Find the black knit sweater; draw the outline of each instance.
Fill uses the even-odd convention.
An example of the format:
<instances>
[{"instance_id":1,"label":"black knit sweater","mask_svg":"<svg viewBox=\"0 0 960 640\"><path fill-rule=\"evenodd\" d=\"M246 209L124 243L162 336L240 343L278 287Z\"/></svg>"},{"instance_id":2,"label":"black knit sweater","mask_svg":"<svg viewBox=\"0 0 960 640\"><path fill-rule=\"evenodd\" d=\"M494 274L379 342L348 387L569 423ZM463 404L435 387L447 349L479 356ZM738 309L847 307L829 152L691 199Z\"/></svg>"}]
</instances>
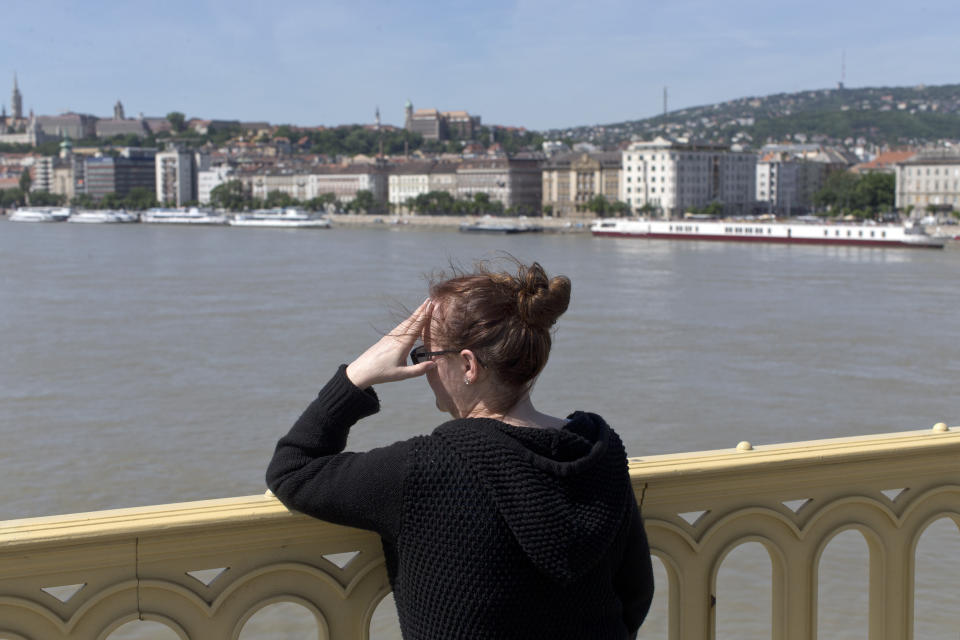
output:
<instances>
[{"instance_id":1,"label":"black knit sweater","mask_svg":"<svg viewBox=\"0 0 960 640\"><path fill-rule=\"evenodd\" d=\"M267 472L267 485L287 507L329 521L375 531L381 536L403 636L407 640L468 639L620 639L633 637L648 611L654 588L647 540L629 482L625 454L619 438L599 416L576 411L563 429L535 429L512 426L494 419L456 419L443 424L432 433L363 453L342 453L350 426L380 409L374 389L360 390L349 381L343 365L278 445Z\"/></svg>"}]
</instances>

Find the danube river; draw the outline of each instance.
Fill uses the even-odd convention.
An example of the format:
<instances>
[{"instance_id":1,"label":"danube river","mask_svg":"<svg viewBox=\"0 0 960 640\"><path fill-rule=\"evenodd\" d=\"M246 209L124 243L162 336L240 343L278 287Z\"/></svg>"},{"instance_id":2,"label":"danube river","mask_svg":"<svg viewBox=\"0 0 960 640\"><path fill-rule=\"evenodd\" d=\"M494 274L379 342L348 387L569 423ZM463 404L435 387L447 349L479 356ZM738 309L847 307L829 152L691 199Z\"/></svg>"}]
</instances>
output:
<instances>
[{"instance_id":1,"label":"danube river","mask_svg":"<svg viewBox=\"0 0 960 640\"><path fill-rule=\"evenodd\" d=\"M259 493L272 448L336 367L367 347L424 298L429 274L453 260L465 265L503 250L573 279L571 307L558 324L553 355L533 394L538 407L560 415L579 409L600 412L620 432L631 456L730 447L745 439L760 444L929 428L934 423L960 424L960 321L960 249L920 250L661 241L595 238L583 233L490 236L390 227L286 230L130 225L18 224L0 220L0 347L0 520L34 516ZM921 547L917 637L956 637L957 569L938 576L935 566L958 562L958 528L943 523L929 534L937 543ZM383 411L354 428L349 447L363 449L428 431L442 420L424 379L379 388ZM830 578L839 597L821 597L821 637L865 637L858 625L865 624L866 570L862 561ZM720 607L717 626L724 637L766 637L769 627L741 620L735 604ZM838 557L855 557L866 545L842 534L835 544ZM658 637L664 621L659 599L644 637ZM379 637L396 637L391 623L380 621Z\"/></svg>"}]
</instances>

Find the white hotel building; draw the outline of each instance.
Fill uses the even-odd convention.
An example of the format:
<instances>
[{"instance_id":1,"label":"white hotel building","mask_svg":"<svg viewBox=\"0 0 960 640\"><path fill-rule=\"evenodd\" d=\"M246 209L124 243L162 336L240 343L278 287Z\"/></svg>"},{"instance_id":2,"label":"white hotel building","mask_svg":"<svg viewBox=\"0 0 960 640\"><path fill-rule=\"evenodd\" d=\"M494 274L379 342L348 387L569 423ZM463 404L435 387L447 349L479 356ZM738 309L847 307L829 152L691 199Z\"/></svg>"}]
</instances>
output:
<instances>
[{"instance_id":1,"label":"white hotel building","mask_svg":"<svg viewBox=\"0 0 960 640\"><path fill-rule=\"evenodd\" d=\"M704 206L716 201L724 205L724 215L733 215L751 213L755 204L757 155L747 152L733 151L726 145L676 142L659 137L650 142L634 142L622 154L622 167L619 199L628 204L634 213L639 213L644 205L650 205L664 217L678 217L691 208Z\"/></svg>"}]
</instances>

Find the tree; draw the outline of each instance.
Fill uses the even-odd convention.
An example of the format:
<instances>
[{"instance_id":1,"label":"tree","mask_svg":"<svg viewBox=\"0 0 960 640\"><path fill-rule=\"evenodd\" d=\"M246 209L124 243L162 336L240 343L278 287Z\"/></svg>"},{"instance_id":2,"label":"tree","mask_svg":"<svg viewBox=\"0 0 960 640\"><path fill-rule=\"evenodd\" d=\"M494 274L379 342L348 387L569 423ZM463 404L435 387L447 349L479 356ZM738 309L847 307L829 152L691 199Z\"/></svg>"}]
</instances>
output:
<instances>
[{"instance_id":1,"label":"tree","mask_svg":"<svg viewBox=\"0 0 960 640\"><path fill-rule=\"evenodd\" d=\"M170 123L175 132L180 132L184 131L186 121L185 116L182 112L174 111L167 114L166 118Z\"/></svg>"},{"instance_id":2,"label":"tree","mask_svg":"<svg viewBox=\"0 0 960 640\"><path fill-rule=\"evenodd\" d=\"M356 192L355 198L348 204L348 209L355 211L361 211L367 213L374 213L378 208L378 204L376 201L372 192L368 190L360 190Z\"/></svg>"},{"instance_id":3,"label":"tree","mask_svg":"<svg viewBox=\"0 0 960 640\"><path fill-rule=\"evenodd\" d=\"M895 176L891 174L873 173L858 175L848 172L837 172L830 175L825 182L823 188L814 195L814 204L819 207L826 208L832 216L851 215L858 217L871 217L882 211L892 209L895 201Z\"/></svg>"},{"instance_id":4,"label":"tree","mask_svg":"<svg viewBox=\"0 0 960 640\"><path fill-rule=\"evenodd\" d=\"M657 209L653 204L649 202L645 202L640 208L639 206L639 211L645 216L649 216L653 214Z\"/></svg>"},{"instance_id":5,"label":"tree","mask_svg":"<svg viewBox=\"0 0 960 640\"><path fill-rule=\"evenodd\" d=\"M35 206L59 206L63 204L66 198L66 196L62 194L56 194L43 191L38 192L32 192L30 195L31 204Z\"/></svg>"},{"instance_id":6,"label":"tree","mask_svg":"<svg viewBox=\"0 0 960 640\"><path fill-rule=\"evenodd\" d=\"M108 209L120 209L123 205L123 201L115 192L105 193L101 201L102 207Z\"/></svg>"},{"instance_id":7,"label":"tree","mask_svg":"<svg viewBox=\"0 0 960 640\"><path fill-rule=\"evenodd\" d=\"M233 180L221 184L211 190L210 197L211 205L215 207L233 211L238 211L252 206L252 201L244 191L243 185L240 180Z\"/></svg>"},{"instance_id":8,"label":"tree","mask_svg":"<svg viewBox=\"0 0 960 640\"><path fill-rule=\"evenodd\" d=\"M299 204L297 200L284 191L278 190L273 190L268 193L264 203L266 208L290 207Z\"/></svg>"},{"instance_id":9,"label":"tree","mask_svg":"<svg viewBox=\"0 0 960 640\"><path fill-rule=\"evenodd\" d=\"M124 208L132 210L143 210L148 209L157 205L155 195L151 190L144 187L133 187L123 200L123 204Z\"/></svg>"},{"instance_id":10,"label":"tree","mask_svg":"<svg viewBox=\"0 0 960 640\"><path fill-rule=\"evenodd\" d=\"M587 202L585 206L586 210L592 212L598 217L604 216L610 209L610 202L602 195L597 194L589 200Z\"/></svg>"},{"instance_id":11,"label":"tree","mask_svg":"<svg viewBox=\"0 0 960 640\"><path fill-rule=\"evenodd\" d=\"M30 188L32 184L32 178L29 169L24 168L22 172L19 179L19 188L25 193L29 192Z\"/></svg>"},{"instance_id":12,"label":"tree","mask_svg":"<svg viewBox=\"0 0 960 640\"><path fill-rule=\"evenodd\" d=\"M25 201L24 192L18 188L11 188L13 189L0 190L0 207L5 208L17 207L23 205Z\"/></svg>"},{"instance_id":13,"label":"tree","mask_svg":"<svg viewBox=\"0 0 960 640\"><path fill-rule=\"evenodd\" d=\"M310 211L326 211L332 206L336 205L338 201L334 193L328 192L313 198L306 202L305 205Z\"/></svg>"},{"instance_id":14,"label":"tree","mask_svg":"<svg viewBox=\"0 0 960 640\"><path fill-rule=\"evenodd\" d=\"M85 209L89 209L96 208L96 203L90 195L85 193L81 193L74 196L70 203L73 207Z\"/></svg>"}]
</instances>

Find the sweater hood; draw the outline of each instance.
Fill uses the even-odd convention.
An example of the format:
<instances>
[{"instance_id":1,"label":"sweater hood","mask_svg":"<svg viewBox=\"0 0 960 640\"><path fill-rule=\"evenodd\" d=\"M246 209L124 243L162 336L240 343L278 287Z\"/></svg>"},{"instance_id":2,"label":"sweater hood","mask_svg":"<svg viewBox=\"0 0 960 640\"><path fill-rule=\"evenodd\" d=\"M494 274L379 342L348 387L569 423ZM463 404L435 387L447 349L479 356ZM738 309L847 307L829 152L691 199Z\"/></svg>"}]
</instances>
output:
<instances>
[{"instance_id":1,"label":"sweater hood","mask_svg":"<svg viewBox=\"0 0 960 640\"><path fill-rule=\"evenodd\" d=\"M436 431L475 471L522 550L539 570L562 584L569 584L588 572L602 559L624 523L632 495L623 445L614 431L597 414L574 412L563 429L538 429L512 426L497 420L480 418L455 420L440 426Z\"/></svg>"}]
</instances>

